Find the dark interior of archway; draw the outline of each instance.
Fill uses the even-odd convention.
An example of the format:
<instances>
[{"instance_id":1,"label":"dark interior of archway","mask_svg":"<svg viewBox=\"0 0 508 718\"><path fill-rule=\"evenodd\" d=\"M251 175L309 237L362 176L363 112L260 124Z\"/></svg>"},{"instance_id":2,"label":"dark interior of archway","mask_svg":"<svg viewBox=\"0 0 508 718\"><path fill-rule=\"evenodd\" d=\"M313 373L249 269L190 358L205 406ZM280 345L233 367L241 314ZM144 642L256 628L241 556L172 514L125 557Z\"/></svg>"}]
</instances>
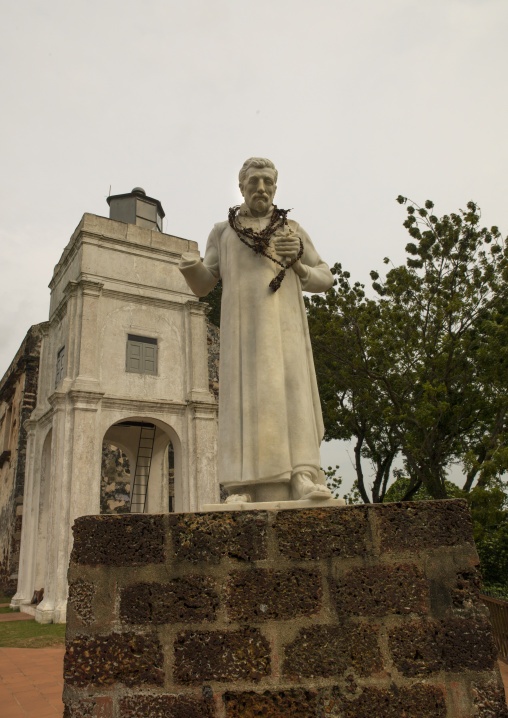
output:
<instances>
[{"instance_id":1,"label":"dark interior of archway","mask_svg":"<svg viewBox=\"0 0 508 718\"><path fill-rule=\"evenodd\" d=\"M154 424L149 422L133 421L125 421L123 422L119 422L115 425L117 426L132 427L139 427L154 428Z\"/></svg>"},{"instance_id":2,"label":"dark interior of archway","mask_svg":"<svg viewBox=\"0 0 508 718\"><path fill-rule=\"evenodd\" d=\"M174 487L174 451L173 444L170 442L168 446L168 469L169 497L169 511L172 512L175 510Z\"/></svg>"}]
</instances>

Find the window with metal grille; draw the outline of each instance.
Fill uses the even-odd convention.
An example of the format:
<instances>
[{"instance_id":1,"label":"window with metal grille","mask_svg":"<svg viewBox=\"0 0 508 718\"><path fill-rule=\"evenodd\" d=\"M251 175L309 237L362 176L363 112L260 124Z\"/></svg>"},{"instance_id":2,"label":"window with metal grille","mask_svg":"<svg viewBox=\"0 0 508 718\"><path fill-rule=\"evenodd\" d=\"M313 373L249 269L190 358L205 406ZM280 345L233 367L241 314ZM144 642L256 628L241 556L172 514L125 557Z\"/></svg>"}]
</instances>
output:
<instances>
[{"instance_id":1,"label":"window with metal grille","mask_svg":"<svg viewBox=\"0 0 508 718\"><path fill-rule=\"evenodd\" d=\"M157 375L157 353L158 355L157 339L128 334L127 342L126 371L131 372Z\"/></svg>"},{"instance_id":2,"label":"window with metal grille","mask_svg":"<svg viewBox=\"0 0 508 718\"><path fill-rule=\"evenodd\" d=\"M57 356L56 365L55 388L56 388L65 376L65 346L58 351Z\"/></svg>"}]
</instances>

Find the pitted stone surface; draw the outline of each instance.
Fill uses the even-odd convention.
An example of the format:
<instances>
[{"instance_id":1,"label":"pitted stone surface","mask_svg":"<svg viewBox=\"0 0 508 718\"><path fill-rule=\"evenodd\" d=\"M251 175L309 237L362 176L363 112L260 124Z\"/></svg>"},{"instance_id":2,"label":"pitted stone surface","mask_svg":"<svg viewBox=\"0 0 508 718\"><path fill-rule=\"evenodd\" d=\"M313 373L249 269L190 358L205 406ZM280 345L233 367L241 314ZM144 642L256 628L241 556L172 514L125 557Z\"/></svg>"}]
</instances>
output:
<instances>
[{"instance_id":1,"label":"pitted stone surface","mask_svg":"<svg viewBox=\"0 0 508 718\"><path fill-rule=\"evenodd\" d=\"M478 568L473 570L464 571L457 574L455 585L451 592L451 598L454 606L462 608L472 603L476 604L479 600L481 584L481 579Z\"/></svg>"},{"instance_id":2,"label":"pitted stone surface","mask_svg":"<svg viewBox=\"0 0 508 718\"><path fill-rule=\"evenodd\" d=\"M254 692L228 693L224 694L224 702L226 710L226 718L316 718L317 695L314 691L298 690L293 691L267 692L260 694Z\"/></svg>"},{"instance_id":3,"label":"pitted stone surface","mask_svg":"<svg viewBox=\"0 0 508 718\"><path fill-rule=\"evenodd\" d=\"M80 687L91 686L107 686L119 682L129 686L144 684L160 685L164 682L163 657L161 646L156 636L147 636L130 633L121 634L113 633L106 636L99 636L92 638L85 636L78 636L66 642L66 651L64 659L64 676L66 684Z\"/></svg>"},{"instance_id":4,"label":"pitted stone surface","mask_svg":"<svg viewBox=\"0 0 508 718\"><path fill-rule=\"evenodd\" d=\"M84 516L77 519L73 527L74 539L71 562L79 565L128 566L163 563L165 559L165 543L163 517L158 515L134 514L130 515L118 515Z\"/></svg>"},{"instance_id":5,"label":"pitted stone surface","mask_svg":"<svg viewBox=\"0 0 508 718\"><path fill-rule=\"evenodd\" d=\"M492 638L490 625L487 621L454 618L438 621L410 622L389 631L389 646L396 668L406 676L424 675L439 671L457 672L466 671L485 671L494 669L496 652Z\"/></svg>"},{"instance_id":6,"label":"pitted stone surface","mask_svg":"<svg viewBox=\"0 0 508 718\"><path fill-rule=\"evenodd\" d=\"M65 701L69 718L372 718L507 718L486 607L479 598L478 558L463 513L464 503L451 501L400 505L259 510L156 516L85 517L79 520L74 564L70 565L71 592L68 615ZM133 565L116 569L127 552ZM422 538L428 524L430 537ZM105 564L95 563L102 555Z\"/></svg>"},{"instance_id":7,"label":"pitted stone surface","mask_svg":"<svg viewBox=\"0 0 508 718\"><path fill-rule=\"evenodd\" d=\"M176 638L174 647L175 657L174 676L177 681L184 684L189 684L213 681L226 681L247 680L255 682L270 674L270 647L265 637L256 629L248 628L240 631L221 632L217 631L199 632L188 631L180 633Z\"/></svg>"},{"instance_id":8,"label":"pitted stone surface","mask_svg":"<svg viewBox=\"0 0 508 718\"><path fill-rule=\"evenodd\" d=\"M488 681L484 683L473 683L472 687L473 701L477 711L478 718L508 718L508 711L507 702L502 684L492 681Z\"/></svg>"},{"instance_id":9,"label":"pitted stone surface","mask_svg":"<svg viewBox=\"0 0 508 718\"><path fill-rule=\"evenodd\" d=\"M137 695L123 698L120 702L120 718L214 718L216 714L213 700L177 695Z\"/></svg>"},{"instance_id":10,"label":"pitted stone surface","mask_svg":"<svg viewBox=\"0 0 508 718\"><path fill-rule=\"evenodd\" d=\"M83 625L88 626L92 624L95 619L93 611L93 599L96 592L96 585L79 579L69 584L69 594L68 599L69 605L75 612L77 616Z\"/></svg>"},{"instance_id":11,"label":"pitted stone surface","mask_svg":"<svg viewBox=\"0 0 508 718\"><path fill-rule=\"evenodd\" d=\"M215 583L212 578L204 576L191 576L178 577L165 584L151 583L138 583L127 587L121 591L120 618L124 623L133 624L152 624L157 625L176 622L191 622L214 621L219 603L219 599L215 589Z\"/></svg>"},{"instance_id":12,"label":"pitted stone surface","mask_svg":"<svg viewBox=\"0 0 508 718\"><path fill-rule=\"evenodd\" d=\"M113 701L111 697L100 696L93 699L78 701L73 701L65 705L64 709L63 718L113 718Z\"/></svg>"},{"instance_id":13,"label":"pitted stone surface","mask_svg":"<svg viewBox=\"0 0 508 718\"><path fill-rule=\"evenodd\" d=\"M330 696L322 700L322 712L317 715L330 718L446 718L447 712L444 695L441 688L420 684L409 687L397 687L393 684L391 689L382 689L373 687L365 688L359 697L349 700L341 695L339 690L332 692Z\"/></svg>"},{"instance_id":14,"label":"pitted stone surface","mask_svg":"<svg viewBox=\"0 0 508 718\"><path fill-rule=\"evenodd\" d=\"M335 557L351 557L364 555L367 549L366 544L369 532L367 507L352 506L345 508L330 508L281 511L277 513L274 528L277 538L279 550L285 559L313 560Z\"/></svg>"},{"instance_id":15,"label":"pitted stone surface","mask_svg":"<svg viewBox=\"0 0 508 718\"><path fill-rule=\"evenodd\" d=\"M321 577L319 572L301 569L278 571L271 569L251 569L233 572L227 585L227 608L229 619L239 621L258 621L295 618L313 614L320 610L322 597Z\"/></svg>"},{"instance_id":16,"label":"pitted stone surface","mask_svg":"<svg viewBox=\"0 0 508 718\"><path fill-rule=\"evenodd\" d=\"M305 678L338 676L353 669L358 675L369 676L382 670L383 666L378 641L378 629L372 625L347 623L347 626L331 625L322 625L301 629L294 640L284 650L283 674L296 680Z\"/></svg>"},{"instance_id":17,"label":"pitted stone surface","mask_svg":"<svg viewBox=\"0 0 508 718\"><path fill-rule=\"evenodd\" d=\"M208 563L218 563L225 557L247 562L264 559L267 555L266 541L267 527L267 512L246 512L220 513L188 514L173 514L169 516L175 556L179 561L188 561L195 564L204 561Z\"/></svg>"},{"instance_id":18,"label":"pitted stone surface","mask_svg":"<svg viewBox=\"0 0 508 718\"><path fill-rule=\"evenodd\" d=\"M428 613L430 606L429 584L421 568L415 565L407 564L401 564L394 566L379 565L362 568L356 568L342 576L336 581L331 582L332 595L339 615L347 614L351 615L382 616L389 614L406 614L413 613L424 614Z\"/></svg>"},{"instance_id":19,"label":"pitted stone surface","mask_svg":"<svg viewBox=\"0 0 508 718\"><path fill-rule=\"evenodd\" d=\"M461 500L431 501L420 501L377 505L371 509L375 511L380 528L381 548L383 552L418 551L426 549L464 544L473 545L472 522L467 501Z\"/></svg>"}]
</instances>

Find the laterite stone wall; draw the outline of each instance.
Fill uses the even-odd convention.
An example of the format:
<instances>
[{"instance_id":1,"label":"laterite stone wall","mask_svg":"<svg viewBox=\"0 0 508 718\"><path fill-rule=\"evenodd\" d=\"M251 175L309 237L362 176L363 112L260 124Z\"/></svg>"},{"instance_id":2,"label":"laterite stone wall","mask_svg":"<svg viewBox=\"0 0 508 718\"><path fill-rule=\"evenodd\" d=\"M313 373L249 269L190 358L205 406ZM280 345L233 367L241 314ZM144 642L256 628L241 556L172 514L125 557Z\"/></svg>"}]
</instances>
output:
<instances>
[{"instance_id":1,"label":"laterite stone wall","mask_svg":"<svg viewBox=\"0 0 508 718\"><path fill-rule=\"evenodd\" d=\"M508 718L487 612L479 600L478 560L472 538L471 522L465 501L446 501L296 510L154 515L95 516L79 518L74 527L74 547L71 560L64 698L67 718L362 718L470 718Z\"/></svg>"}]
</instances>

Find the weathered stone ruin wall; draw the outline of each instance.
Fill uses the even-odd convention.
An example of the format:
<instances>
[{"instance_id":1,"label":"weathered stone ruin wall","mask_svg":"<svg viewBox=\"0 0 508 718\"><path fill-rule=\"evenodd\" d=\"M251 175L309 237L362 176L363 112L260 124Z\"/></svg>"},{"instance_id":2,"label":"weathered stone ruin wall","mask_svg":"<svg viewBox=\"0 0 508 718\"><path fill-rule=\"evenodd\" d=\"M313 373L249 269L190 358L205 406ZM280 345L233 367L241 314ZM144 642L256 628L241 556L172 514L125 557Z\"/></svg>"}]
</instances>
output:
<instances>
[{"instance_id":1,"label":"weathered stone ruin wall","mask_svg":"<svg viewBox=\"0 0 508 718\"><path fill-rule=\"evenodd\" d=\"M114 445L104 442L103 445L101 467L101 513L113 514L130 513L131 472L130 465L128 458L119 448Z\"/></svg>"},{"instance_id":2,"label":"weathered stone ruin wall","mask_svg":"<svg viewBox=\"0 0 508 718\"><path fill-rule=\"evenodd\" d=\"M10 366L0 382L0 589L10 595L14 594L16 588L22 525L24 484L27 439L24 423L30 416L35 407L38 383L40 350L42 333L47 323L31 326Z\"/></svg>"},{"instance_id":3,"label":"weathered stone ruin wall","mask_svg":"<svg viewBox=\"0 0 508 718\"><path fill-rule=\"evenodd\" d=\"M254 718L386 718L404 715L421 718L508 718L487 612L479 599L478 559L472 539L471 522L465 501L445 501L298 510L84 517L77 520L71 565L64 694L67 718Z\"/></svg>"}]
</instances>

